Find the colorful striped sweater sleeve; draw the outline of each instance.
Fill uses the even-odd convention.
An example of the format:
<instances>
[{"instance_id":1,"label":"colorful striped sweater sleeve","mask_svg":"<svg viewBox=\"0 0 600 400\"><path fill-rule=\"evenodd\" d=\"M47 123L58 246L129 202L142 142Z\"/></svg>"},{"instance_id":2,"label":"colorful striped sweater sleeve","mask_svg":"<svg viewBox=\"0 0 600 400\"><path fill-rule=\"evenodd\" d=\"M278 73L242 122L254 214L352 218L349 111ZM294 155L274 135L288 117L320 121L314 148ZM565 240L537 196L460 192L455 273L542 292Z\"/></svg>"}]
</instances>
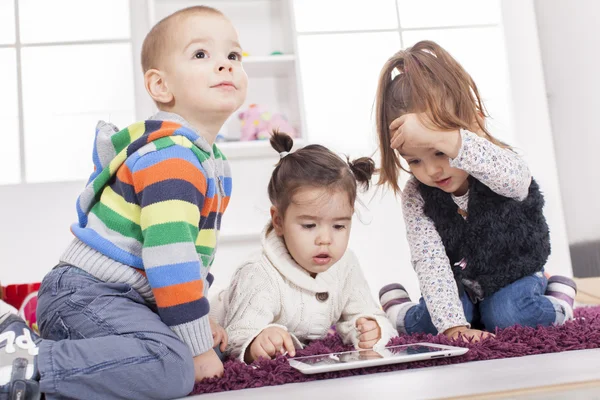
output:
<instances>
[{"instance_id":1,"label":"colorful striped sweater sleeve","mask_svg":"<svg viewBox=\"0 0 600 400\"><path fill-rule=\"evenodd\" d=\"M231 180L228 163L216 146L211 147L191 130L173 122L159 121L144 121L117 132L110 132L104 140L97 139L94 155L96 169L77 203L79 222L71 227L77 238L91 248L120 263L131 266L144 276L152 293L151 301L156 303L159 316L190 348L194 356L201 354L213 347L213 341L208 317L209 303L206 297L208 287L212 280L209 270L214 258L221 217L228 203L231 190Z\"/></svg>"},{"instance_id":2,"label":"colorful striped sweater sleeve","mask_svg":"<svg viewBox=\"0 0 600 400\"><path fill-rule=\"evenodd\" d=\"M201 274L203 266L196 250L196 241L199 236L200 217L201 211L204 207L207 190L207 181L201 165L191 150L180 146L170 147L146 154L136 161L131 170L131 179L140 205L140 226L143 238L142 258L146 275L153 292L160 317L169 326L192 348L194 354L199 354L211 348L213 344L212 336L208 319L209 303L204 294L204 282Z\"/></svg>"}]
</instances>

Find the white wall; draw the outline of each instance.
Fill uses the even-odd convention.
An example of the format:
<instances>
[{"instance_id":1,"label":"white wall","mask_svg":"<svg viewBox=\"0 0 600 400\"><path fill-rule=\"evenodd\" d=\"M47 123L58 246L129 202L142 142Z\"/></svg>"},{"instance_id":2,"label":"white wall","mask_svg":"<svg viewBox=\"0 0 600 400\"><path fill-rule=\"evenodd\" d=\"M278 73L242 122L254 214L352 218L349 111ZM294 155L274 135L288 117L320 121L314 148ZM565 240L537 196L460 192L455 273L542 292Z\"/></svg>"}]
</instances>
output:
<instances>
[{"instance_id":1,"label":"white wall","mask_svg":"<svg viewBox=\"0 0 600 400\"><path fill-rule=\"evenodd\" d=\"M545 91L543 66L540 52L536 18L533 0L503 0L501 4L503 17L506 50L509 64L510 87L512 94L512 112L515 135L534 176L539 183L546 200L544 211L550 230L552 250L546 269L551 273L572 276L572 270L563 210L561 191L559 185L550 119Z\"/></svg>"},{"instance_id":2,"label":"white wall","mask_svg":"<svg viewBox=\"0 0 600 400\"><path fill-rule=\"evenodd\" d=\"M574 243L587 240L600 239L600 185L598 181L598 151L600 147L600 133L598 129L598 115L600 108L600 79L598 64L599 58L597 53L600 48L600 34L598 26L600 19L600 3L596 0L578 0L574 2L567 2L559 0L536 0L535 5L538 23L538 29L556 154L569 242Z\"/></svg>"},{"instance_id":3,"label":"white wall","mask_svg":"<svg viewBox=\"0 0 600 400\"><path fill-rule=\"evenodd\" d=\"M38 282L58 261L59 256L72 238L69 228L70 224L76 220L75 202L77 197L84 186L84 182L67 182L63 183L33 184L4 186L0 185L0 281L4 285L8 283Z\"/></svg>"}]
</instances>

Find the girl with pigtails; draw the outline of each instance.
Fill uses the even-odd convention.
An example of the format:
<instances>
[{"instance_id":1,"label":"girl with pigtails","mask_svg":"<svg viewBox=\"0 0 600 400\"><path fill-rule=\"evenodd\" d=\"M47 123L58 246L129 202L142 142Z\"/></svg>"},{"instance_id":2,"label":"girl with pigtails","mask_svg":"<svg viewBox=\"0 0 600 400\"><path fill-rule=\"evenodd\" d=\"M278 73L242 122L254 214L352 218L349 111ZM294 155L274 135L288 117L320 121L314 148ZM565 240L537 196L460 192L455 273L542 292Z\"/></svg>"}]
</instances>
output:
<instances>
[{"instance_id":1,"label":"girl with pigtails","mask_svg":"<svg viewBox=\"0 0 600 400\"><path fill-rule=\"evenodd\" d=\"M271 358L287 352L291 356L308 341L325 338L333 324L344 342L360 349L383 348L397 333L372 296L357 259L351 250L347 249L358 186L367 188L376 166L371 158L361 158L351 162L344 160L325 147L313 144L292 152L293 142L291 137L283 133L274 133L270 143L280 156L280 160L273 172L268 187L271 219L262 236L262 251L237 269L228 288L218 294L211 307L216 318L225 328L229 338L228 353L249 363L259 358Z\"/></svg>"}]
</instances>

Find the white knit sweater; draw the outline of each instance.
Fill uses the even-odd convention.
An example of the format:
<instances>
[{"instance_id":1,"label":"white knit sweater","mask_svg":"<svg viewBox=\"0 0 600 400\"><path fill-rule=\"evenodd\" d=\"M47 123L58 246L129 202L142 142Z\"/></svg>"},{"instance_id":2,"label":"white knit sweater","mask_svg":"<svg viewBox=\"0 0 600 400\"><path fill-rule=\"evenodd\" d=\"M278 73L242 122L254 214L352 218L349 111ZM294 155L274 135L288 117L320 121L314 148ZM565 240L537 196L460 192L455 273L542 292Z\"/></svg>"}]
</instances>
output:
<instances>
[{"instance_id":1,"label":"white knit sweater","mask_svg":"<svg viewBox=\"0 0 600 400\"><path fill-rule=\"evenodd\" d=\"M324 338L333 324L345 344L351 343L357 348L359 334L356 328L356 319L363 317L375 320L381 328L381 337L375 348L384 347L392 337L397 336L397 332L374 300L356 257L350 250L335 264L326 271L313 278L292 259L282 239L272 232L268 236L263 235L263 251L237 269L228 288L220 292L211 302L211 315L226 328L229 339L228 352L243 360L246 349L257 335L267 327L276 326L288 331L291 335L297 349L306 341Z\"/></svg>"}]
</instances>

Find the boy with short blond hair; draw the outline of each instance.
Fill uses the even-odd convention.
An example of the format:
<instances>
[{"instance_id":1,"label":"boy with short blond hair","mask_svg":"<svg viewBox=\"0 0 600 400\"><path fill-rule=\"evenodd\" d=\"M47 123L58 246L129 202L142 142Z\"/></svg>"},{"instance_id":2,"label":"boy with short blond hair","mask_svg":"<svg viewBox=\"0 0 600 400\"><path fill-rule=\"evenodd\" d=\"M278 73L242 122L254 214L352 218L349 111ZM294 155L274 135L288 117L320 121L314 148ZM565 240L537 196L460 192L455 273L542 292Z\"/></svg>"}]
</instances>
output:
<instances>
[{"instance_id":1,"label":"boy with short blond hair","mask_svg":"<svg viewBox=\"0 0 600 400\"><path fill-rule=\"evenodd\" d=\"M0 362L11 361L26 350L33 371L22 379L32 386L36 379L47 398L169 398L185 396L192 390L195 380L222 375L223 365L212 346L219 343L224 350L228 340L222 328L209 319L208 289L213 280L209 271L214 259L222 215L228 204L232 186L229 164L213 142L225 120L243 104L246 95L247 77L241 65L241 49L236 31L228 19L216 9L200 6L179 11L157 23L144 40L142 55L145 87L160 111L148 120L136 123L120 131L112 124L101 122L97 125L93 159L95 169L77 203L78 222L71 229L75 237L55 268L45 276L39 292L37 318L43 340L28 331L24 323L13 315L1 316L0 333L15 332L18 351L12 353L0 342ZM0 393L15 389L18 385L0 381ZM12 365L1 365L8 373Z\"/></svg>"}]
</instances>

